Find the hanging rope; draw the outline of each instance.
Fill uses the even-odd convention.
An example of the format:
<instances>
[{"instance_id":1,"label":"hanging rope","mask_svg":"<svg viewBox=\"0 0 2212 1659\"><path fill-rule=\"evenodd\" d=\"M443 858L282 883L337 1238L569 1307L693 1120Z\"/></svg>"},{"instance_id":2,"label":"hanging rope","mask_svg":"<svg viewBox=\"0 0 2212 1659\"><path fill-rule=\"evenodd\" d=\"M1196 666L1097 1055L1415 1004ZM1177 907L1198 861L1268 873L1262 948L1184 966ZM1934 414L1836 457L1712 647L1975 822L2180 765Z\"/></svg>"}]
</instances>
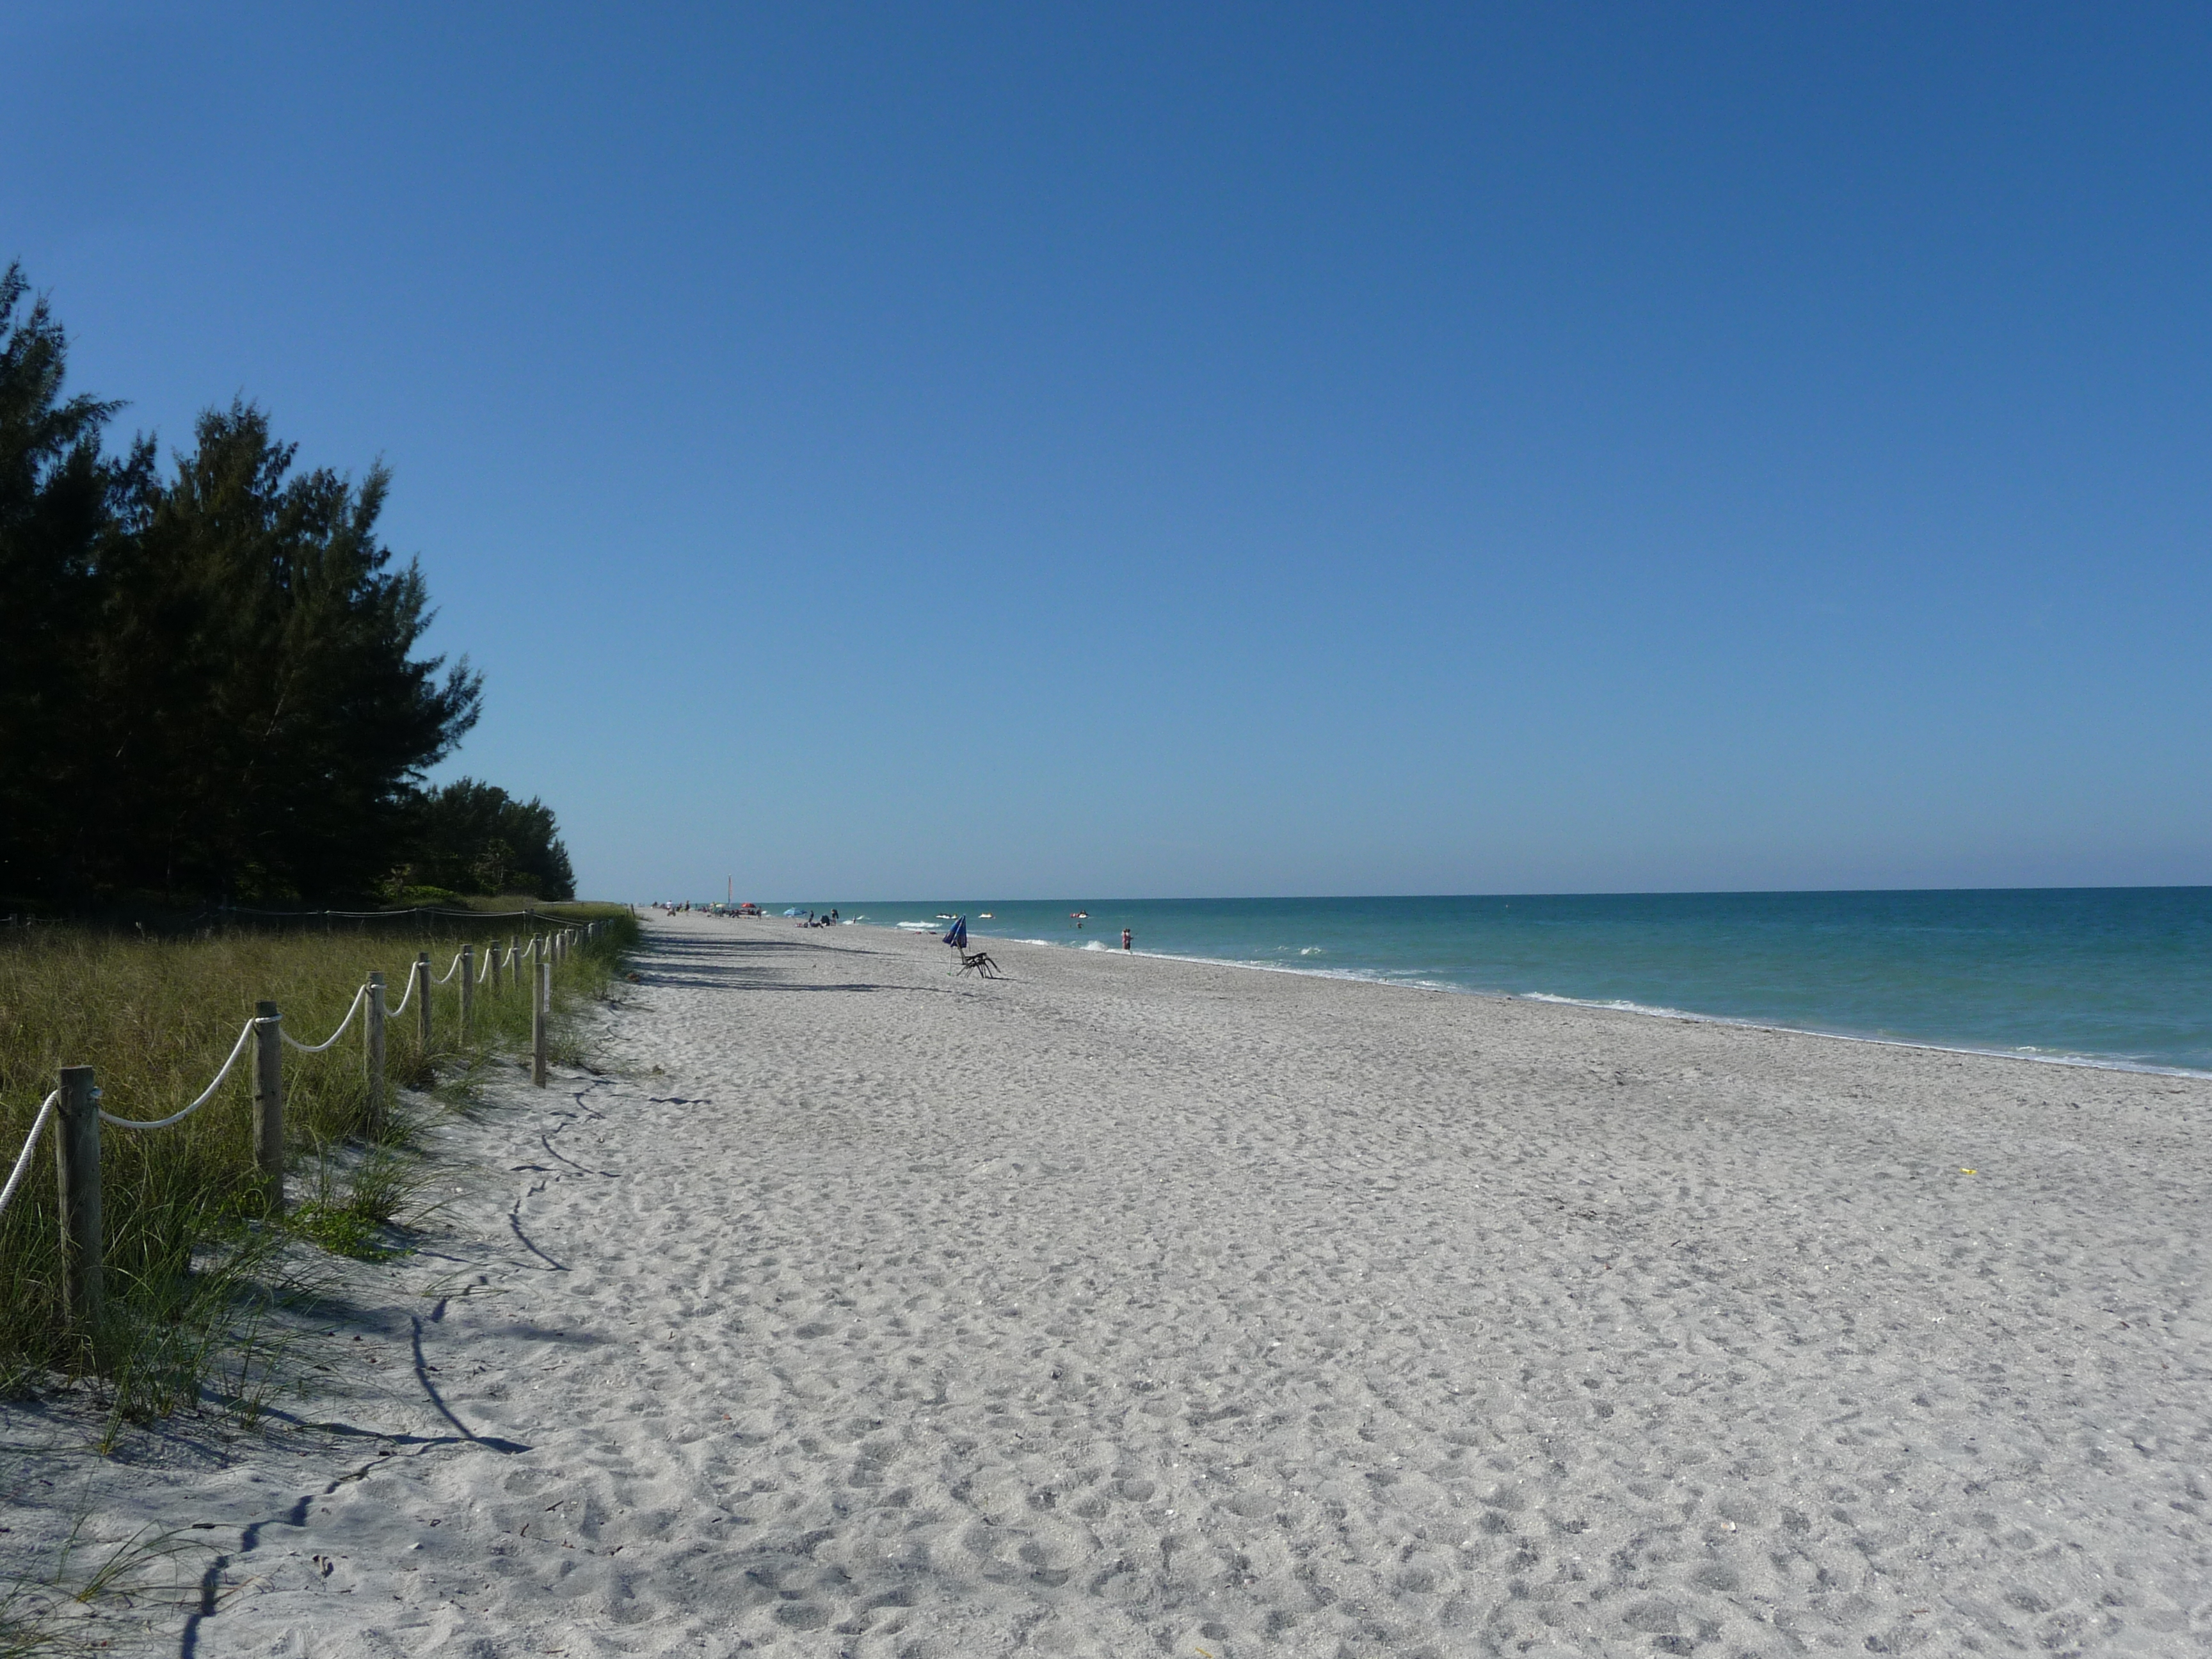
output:
<instances>
[{"instance_id":1,"label":"hanging rope","mask_svg":"<svg viewBox=\"0 0 2212 1659\"><path fill-rule=\"evenodd\" d=\"M102 1109L99 1115L104 1122L120 1127L139 1130L151 1130L172 1126L191 1115L212 1097L248 1044L260 1019L257 1017L246 1021L233 1049L215 1078L199 1097L178 1112L161 1120L143 1121L117 1116Z\"/></svg>"},{"instance_id":2,"label":"hanging rope","mask_svg":"<svg viewBox=\"0 0 2212 1659\"><path fill-rule=\"evenodd\" d=\"M27 1168L34 1148L50 1118L53 1115L60 1097L60 1091L57 1090L46 1097L36 1115L28 1136L3 1188L0 1188L0 1214L3 1214L21 1181Z\"/></svg>"},{"instance_id":3,"label":"hanging rope","mask_svg":"<svg viewBox=\"0 0 2212 1659\"><path fill-rule=\"evenodd\" d=\"M438 977L435 983L443 984L452 980L459 969L462 959L462 952L458 951L445 974Z\"/></svg>"},{"instance_id":4,"label":"hanging rope","mask_svg":"<svg viewBox=\"0 0 2212 1659\"><path fill-rule=\"evenodd\" d=\"M327 1039L319 1044L308 1045L294 1037L279 1025L280 1033L289 1046L302 1053L320 1053L331 1048L345 1031L365 1001L368 988L365 984L357 990L355 998L340 1024Z\"/></svg>"}]
</instances>

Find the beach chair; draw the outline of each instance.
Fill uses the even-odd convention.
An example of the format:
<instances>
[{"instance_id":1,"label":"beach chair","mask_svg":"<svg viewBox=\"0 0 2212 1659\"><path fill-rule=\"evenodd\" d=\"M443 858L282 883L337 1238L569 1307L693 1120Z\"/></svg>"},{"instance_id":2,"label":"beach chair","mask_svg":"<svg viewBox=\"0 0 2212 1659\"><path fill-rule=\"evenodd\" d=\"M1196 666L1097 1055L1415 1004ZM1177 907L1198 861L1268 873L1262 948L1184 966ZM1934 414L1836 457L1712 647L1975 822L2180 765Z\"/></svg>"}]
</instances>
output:
<instances>
[{"instance_id":1,"label":"beach chair","mask_svg":"<svg viewBox=\"0 0 2212 1659\"><path fill-rule=\"evenodd\" d=\"M985 979L1004 975L988 952L980 951L971 953L962 951L962 965L958 972L963 975L973 970Z\"/></svg>"}]
</instances>

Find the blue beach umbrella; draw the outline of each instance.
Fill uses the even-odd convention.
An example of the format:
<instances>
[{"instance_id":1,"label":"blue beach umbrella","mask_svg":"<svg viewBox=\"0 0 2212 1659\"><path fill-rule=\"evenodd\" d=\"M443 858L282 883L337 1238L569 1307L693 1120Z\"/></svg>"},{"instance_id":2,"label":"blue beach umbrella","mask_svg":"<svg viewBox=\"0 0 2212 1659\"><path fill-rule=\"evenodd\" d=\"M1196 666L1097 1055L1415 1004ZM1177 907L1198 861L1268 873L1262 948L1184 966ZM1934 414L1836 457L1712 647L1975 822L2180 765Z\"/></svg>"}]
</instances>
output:
<instances>
[{"instance_id":1,"label":"blue beach umbrella","mask_svg":"<svg viewBox=\"0 0 2212 1659\"><path fill-rule=\"evenodd\" d=\"M968 941L964 915L955 920L953 926L944 937L943 942L951 946L963 950Z\"/></svg>"}]
</instances>

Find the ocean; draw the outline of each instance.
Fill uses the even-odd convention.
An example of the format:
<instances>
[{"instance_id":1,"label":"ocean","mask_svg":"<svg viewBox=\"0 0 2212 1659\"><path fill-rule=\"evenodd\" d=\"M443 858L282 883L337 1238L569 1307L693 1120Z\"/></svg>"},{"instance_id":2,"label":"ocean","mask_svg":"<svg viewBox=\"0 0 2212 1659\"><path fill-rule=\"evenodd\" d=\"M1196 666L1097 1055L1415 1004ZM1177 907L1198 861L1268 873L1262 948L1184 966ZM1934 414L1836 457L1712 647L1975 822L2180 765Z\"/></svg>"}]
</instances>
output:
<instances>
[{"instance_id":1,"label":"ocean","mask_svg":"<svg viewBox=\"0 0 2212 1659\"><path fill-rule=\"evenodd\" d=\"M1117 949L1121 929L1132 929L1138 951L1475 994L1534 998L2063 1061L2212 1073L2212 887L1866 892L1164 900L828 902L869 924L943 930L942 915L966 914L972 937L1029 939L1069 948Z\"/></svg>"}]
</instances>

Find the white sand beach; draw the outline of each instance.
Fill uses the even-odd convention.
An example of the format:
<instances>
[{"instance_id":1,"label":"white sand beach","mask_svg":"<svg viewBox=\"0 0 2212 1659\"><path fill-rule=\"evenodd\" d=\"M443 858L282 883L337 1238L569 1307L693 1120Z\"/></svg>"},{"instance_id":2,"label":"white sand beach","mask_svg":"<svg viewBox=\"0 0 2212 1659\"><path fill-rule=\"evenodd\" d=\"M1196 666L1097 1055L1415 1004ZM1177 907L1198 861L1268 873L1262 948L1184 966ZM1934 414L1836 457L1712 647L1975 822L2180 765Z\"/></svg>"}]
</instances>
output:
<instances>
[{"instance_id":1,"label":"white sand beach","mask_svg":"<svg viewBox=\"0 0 2212 1659\"><path fill-rule=\"evenodd\" d=\"M94 1535L196 1526L209 1575L148 1650L262 1655L1283 1656L2194 1652L2212 1650L2212 1330L2205 1302L2212 1085L1052 947L993 944L1006 980L963 978L930 938L686 916L651 921L640 982L606 1024L604 1075L506 1085L443 1141L476 1172L408 1261L353 1275L359 1306L322 1327L328 1392L294 1400L258 1435L144 1434L88 1478ZM53 1526L92 1460L20 1451L64 1420L15 1411L19 1527Z\"/></svg>"}]
</instances>

